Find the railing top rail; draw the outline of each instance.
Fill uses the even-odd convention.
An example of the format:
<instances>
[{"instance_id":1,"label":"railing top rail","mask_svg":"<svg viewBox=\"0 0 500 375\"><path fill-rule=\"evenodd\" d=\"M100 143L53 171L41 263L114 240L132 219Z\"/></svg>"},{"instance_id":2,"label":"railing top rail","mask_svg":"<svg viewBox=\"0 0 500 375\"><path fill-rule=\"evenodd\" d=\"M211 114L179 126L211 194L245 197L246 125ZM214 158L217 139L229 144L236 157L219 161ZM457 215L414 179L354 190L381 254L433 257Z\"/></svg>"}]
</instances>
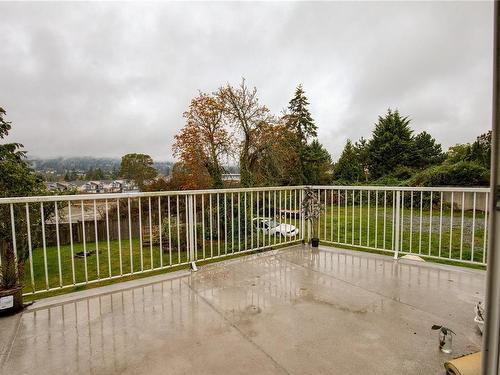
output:
<instances>
[{"instance_id":1,"label":"railing top rail","mask_svg":"<svg viewBox=\"0 0 500 375\"><path fill-rule=\"evenodd\" d=\"M351 190L364 190L377 191L375 190L384 191L408 191L441 192L457 192L486 193L492 190L488 187L449 187L445 186L431 187L415 187L393 186L371 185L368 186L364 185L355 185L351 186L347 185L313 185L315 186L308 186L313 189Z\"/></svg>"},{"instance_id":2,"label":"railing top rail","mask_svg":"<svg viewBox=\"0 0 500 375\"><path fill-rule=\"evenodd\" d=\"M194 190L170 191L146 192L116 193L98 194L53 195L45 196L16 197L0 198L0 205L5 204L32 203L63 201L75 201L117 199L147 197L158 197L184 195L193 195L224 193L253 192L289 190L293 190L302 189L308 187L314 189L347 190L392 191L413 191L436 192L458 192L485 193L490 192L490 188L474 187L411 187L389 186L371 186L317 185L312 186L287 186L265 187L241 188Z\"/></svg>"},{"instance_id":3,"label":"railing top rail","mask_svg":"<svg viewBox=\"0 0 500 375\"><path fill-rule=\"evenodd\" d=\"M158 197L184 195L194 195L223 193L254 192L286 190L294 190L303 189L305 186L279 186L275 187L265 187L243 188L214 189L200 190L159 191L155 192L142 192L120 193L104 193L66 195L31 196L29 197L18 197L0 198L0 204L21 203L32 203L62 201L77 201L94 200L117 199L146 197Z\"/></svg>"}]
</instances>

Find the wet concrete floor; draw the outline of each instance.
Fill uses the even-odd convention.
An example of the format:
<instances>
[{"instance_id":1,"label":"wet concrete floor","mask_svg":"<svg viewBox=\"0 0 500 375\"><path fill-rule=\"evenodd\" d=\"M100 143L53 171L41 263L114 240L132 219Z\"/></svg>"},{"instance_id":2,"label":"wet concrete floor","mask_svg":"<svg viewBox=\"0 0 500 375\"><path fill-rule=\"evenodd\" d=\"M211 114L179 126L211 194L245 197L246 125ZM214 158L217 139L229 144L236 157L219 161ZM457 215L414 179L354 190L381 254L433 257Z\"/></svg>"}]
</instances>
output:
<instances>
[{"instance_id":1,"label":"wet concrete floor","mask_svg":"<svg viewBox=\"0 0 500 375\"><path fill-rule=\"evenodd\" d=\"M330 248L313 251L306 247L297 246L203 266L197 273L182 271L41 300L17 316L0 319L0 374L322 374L444 374L442 363L450 358L480 350L481 337L473 321L473 305L484 296L485 272L463 268L401 260L395 261L390 257ZM429 328L434 324L445 324L455 331L452 356L438 351L437 333Z\"/></svg>"}]
</instances>

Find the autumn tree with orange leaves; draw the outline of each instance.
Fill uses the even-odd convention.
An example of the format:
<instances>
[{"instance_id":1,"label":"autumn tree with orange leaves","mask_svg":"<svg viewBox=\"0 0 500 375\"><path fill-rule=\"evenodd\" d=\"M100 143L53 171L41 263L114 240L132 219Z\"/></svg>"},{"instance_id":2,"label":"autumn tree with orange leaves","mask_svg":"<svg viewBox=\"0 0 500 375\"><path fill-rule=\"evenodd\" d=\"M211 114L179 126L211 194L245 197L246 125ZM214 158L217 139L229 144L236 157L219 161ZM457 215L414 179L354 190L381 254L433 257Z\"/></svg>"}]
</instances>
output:
<instances>
[{"instance_id":1,"label":"autumn tree with orange leaves","mask_svg":"<svg viewBox=\"0 0 500 375\"><path fill-rule=\"evenodd\" d=\"M184 114L187 123L175 137L175 142L173 146L174 155L180 159L180 163L172 175L173 182L181 189L206 188L210 187L217 188L223 188L222 177L224 170L221 160L231 152L231 140L224 122L222 106L217 96L200 93L198 97L193 99L188 110Z\"/></svg>"}]
</instances>

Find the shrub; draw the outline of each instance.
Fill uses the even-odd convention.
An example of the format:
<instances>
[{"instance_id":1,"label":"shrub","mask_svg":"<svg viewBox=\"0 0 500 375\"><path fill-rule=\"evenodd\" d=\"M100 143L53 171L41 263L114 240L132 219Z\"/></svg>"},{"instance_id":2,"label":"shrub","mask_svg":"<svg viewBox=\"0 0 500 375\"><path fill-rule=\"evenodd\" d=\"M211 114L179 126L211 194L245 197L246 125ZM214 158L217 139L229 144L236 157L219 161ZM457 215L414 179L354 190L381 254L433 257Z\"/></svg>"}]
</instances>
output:
<instances>
[{"instance_id":1,"label":"shrub","mask_svg":"<svg viewBox=\"0 0 500 375\"><path fill-rule=\"evenodd\" d=\"M418 173L408 180L408 184L412 186L484 186L489 184L489 170L474 162L461 161L453 164L444 164L428 168Z\"/></svg>"}]
</instances>

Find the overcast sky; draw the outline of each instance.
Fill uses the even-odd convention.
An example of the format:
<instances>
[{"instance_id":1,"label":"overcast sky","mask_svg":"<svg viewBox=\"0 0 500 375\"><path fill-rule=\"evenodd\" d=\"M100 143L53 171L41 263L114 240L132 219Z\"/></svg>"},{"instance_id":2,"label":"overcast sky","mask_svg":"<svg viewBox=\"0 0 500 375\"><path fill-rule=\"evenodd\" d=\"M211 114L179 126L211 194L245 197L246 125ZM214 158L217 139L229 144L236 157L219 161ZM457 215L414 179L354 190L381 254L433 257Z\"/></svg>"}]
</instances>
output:
<instances>
[{"instance_id":1,"label":"overcast sky","mask_svg":"<svg viewBox=\"0 0 500 375\"><path fill-rule=\"evenodd\" d=\"M31 156L119 156L132 152L148 153L158 160L173 160L171 147L174 135L183 125L182 113L199 90L211 92L226 82L237 84L244 75L249 84L258 88L260 100L277 114L286 106L297 84L302 83L311 104L310 109L319 128L320 140L336 158L348 138L369 137L377 117L391 107L411 117L413 129L429 131L445 148L456 143L470 141L490 127L491 107L493 6L491 2L296 3L93 3L0 3L0 102L14 126L10 140L22 142Z\"/></svg>"}]
</instances>

